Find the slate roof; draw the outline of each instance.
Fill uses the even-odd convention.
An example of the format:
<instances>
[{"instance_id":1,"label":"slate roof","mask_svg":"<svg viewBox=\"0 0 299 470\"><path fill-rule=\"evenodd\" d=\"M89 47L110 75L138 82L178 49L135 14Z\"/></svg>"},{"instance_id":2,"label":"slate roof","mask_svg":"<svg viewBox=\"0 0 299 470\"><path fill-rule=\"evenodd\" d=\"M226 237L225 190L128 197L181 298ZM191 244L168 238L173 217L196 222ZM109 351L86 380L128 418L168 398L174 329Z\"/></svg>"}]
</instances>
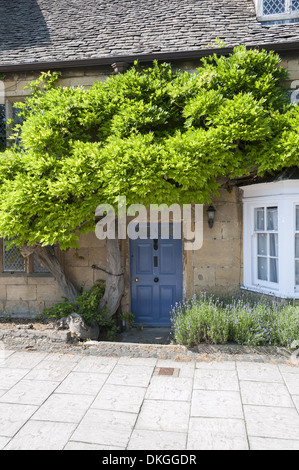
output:
<instances>
[{"instance_id":1,"label":"slate roof","mask_svg":"<svg viewBox=\"0 0 299 470\"><path fill-rule=\"evenodd\" d=\"M137 57L143 54L150 54L202 50L208 47L218 37L229 47L239 44L256 45L299 42L299 24L278 24L270 26L263 25L257 21L253 0L11 0L0 0L0 66L15 64L66 61L97 58L131 56Z\"/></svg>"}]
</instances>

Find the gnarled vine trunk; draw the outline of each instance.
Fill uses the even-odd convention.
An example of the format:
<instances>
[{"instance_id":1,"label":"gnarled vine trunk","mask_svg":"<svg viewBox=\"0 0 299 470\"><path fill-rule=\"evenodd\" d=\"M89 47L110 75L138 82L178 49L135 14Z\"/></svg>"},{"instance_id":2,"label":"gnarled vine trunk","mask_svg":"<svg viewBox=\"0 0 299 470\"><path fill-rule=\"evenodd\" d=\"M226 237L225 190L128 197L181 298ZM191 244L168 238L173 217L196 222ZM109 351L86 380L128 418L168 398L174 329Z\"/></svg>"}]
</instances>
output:
<instances>
[{"instance_id":1,"label":"gnarled vine trunk","mask_svg":"<svg viewBox=\"0 0 299 470\"><path fill-rule=\"evenodd\" d=\"M106 238L106 248L107 270L105 270L107 274L105 294L100 301L100 309L107 312L107 316L110 317L115 314L120 304L124 289L124 275L120 242L119 238L112 239Z\"/></svg>"},{"instance_id":2,"label":"gnarled vine trunk","mask_svg":"<svg viewBox=\"0 0 299 470\"><path fill-rule=\"evenodd\" d=\"M108 318L115 314L120 304L124 289L124 278L122 258L119 239L108 239L106 240L107 258L107 263L108 269L104 270L107 274L106 286L104 296L100 299L99 309L107 313ZM27 257L35 253L42 266L46 267L52 274L62 291L64 297L71 302L74 302L79 294L79 292L65 273L63 268L55 255L48 247L44 247L40 245L22 246L20 250L23 256Z\"/></svg>"},{"instance_id":3,"label":"gnarled vine trunk","mask_svg":"<svg viewBox=\"0 0 299 470\"><path fill-rule=\"evenodd\" d=\"M70 302L74 302L79 294L79 292L70 280L66 275L59 261L55 255L49 248L39 245L32 246L24 246L20 247L20 251L25 258L35 253L42 266L46 267L51 273L55 279L61 289L63 293L63 296L67 298Z\"/></svg>"}]
</instances>

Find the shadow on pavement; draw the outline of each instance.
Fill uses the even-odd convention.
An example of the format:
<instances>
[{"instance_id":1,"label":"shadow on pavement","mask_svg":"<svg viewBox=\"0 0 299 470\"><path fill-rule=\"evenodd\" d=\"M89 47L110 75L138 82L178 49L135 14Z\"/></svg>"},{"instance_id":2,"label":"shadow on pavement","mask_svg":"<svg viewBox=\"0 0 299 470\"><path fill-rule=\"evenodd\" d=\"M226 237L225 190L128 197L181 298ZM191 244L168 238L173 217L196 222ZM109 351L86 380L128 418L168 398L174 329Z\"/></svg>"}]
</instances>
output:
<instances>
[{"instance_id":1,"label":"shadow on pavement","mask_svg":"<svg viewBox=\"0 0 299 470\"><path fill-rule=\"evenodd\" d=\"M154 328L142 328L144 329L133 328L129 330L122 333L119 340L121 342L133 343L152 344L170 344L170 335L171 329L163 327L158 327Z\"/></svg>"}]
</instances>

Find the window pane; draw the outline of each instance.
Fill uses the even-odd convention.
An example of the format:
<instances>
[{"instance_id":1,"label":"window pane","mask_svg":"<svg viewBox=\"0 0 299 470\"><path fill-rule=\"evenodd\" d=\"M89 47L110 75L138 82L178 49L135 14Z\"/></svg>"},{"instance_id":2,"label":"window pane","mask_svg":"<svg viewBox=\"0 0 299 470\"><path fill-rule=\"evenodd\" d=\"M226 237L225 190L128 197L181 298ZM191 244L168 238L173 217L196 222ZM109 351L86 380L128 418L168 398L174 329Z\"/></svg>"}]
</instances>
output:
<instances>
[{"instance_id":1,"label":"window pane","mask_svg":"<svg viewBox=\"0 0 299 470\"><path fill-rule=\"evenodd\" d=\"M278 259L274 258L270 258L270 282L274 282L277 283L278 281Z\"/></svg>"},{"instance_id":2,"label":"window pane","mask_svg":"<svg viewBox=\"0 0 299 470\"><path fill-rule=\"evenodd\" d=\"M299 231L299 206L296 206L296 230Z\"/></svg>"},{"instance_id":3,"label":"window pane","mask_svg":"<svg viewBox=\"0 0 299 470\"><path fill-rule=\"evenodd\" d=\"M36 273L49 273L49 270L41 265L36 254L34 252L33 257L33 272Z\"/></svg>"},{"instance_id":4,"label":"window pane","mask_svg":"<svg viewBox=\"0 0 299 470\"><path fill-rule=\"evenodd\" d=\"M21 255L20 250L16 247L6 250L5 247L5 241L3 241L3 271L16 272L24 272L25 270L25 260L23 256Z\"/></svg>"},{"instance_id":5,"label":"window pane","mask_svg":"<svg viewBox=\"0 0 299 470\"><path fill-rule=\"evenodd\" d=\"M299 11L299 1L297 0L292 0L292 11Z\"/></svg>"},{"instance_id":6,"label":"window pane","mask_svg":"<svg viewBox=\"0 0 299 470\"><path fill-rule=\"evenodd\" d=\"M13 120L15 124L22 124L23 120L20 116L21 110L20 108L14 107L13 110Z\"/></svg>"},{"instance_id":7,"label":"window pane","mask_svg":"<svg viewBox=\"0 0 299 470\"><path fill-rule=\"evenodd\" d=\"M278 229L278 211L277 207L271 207L267 208L267 230L273 230L277 231Z\"/></svg>"},{"instance_id":8,"label":"window pane","mask_svg":"<svg viewBox=\"0 0 299 470\"><path fill-rule=\"evenodd\" d=\"M277 257L278 257L278 234L271 234L269 235L270 239L270 256Z\"/></svg>"},{"instance_id":9,"label":"window pane","mask_svg":"<svg viewBox=\"0 0 299 470\"><path fill-rule=\"evenodd\" d=\"M295 237L295 258L298 258L299 260L299 234L296 234Z\"/></svg>"},{"instance_id":10,"label":"window pane","mask_svg":"<svg viewBox=\"0 0 299 470\"><path fill-rule=\"evenodd\" d=\"M295 264L295 279L296 285L299 285L299 261L296 261Z\"/></svg>"},{"instance_id":11,"label":"window pane","mask_svg":"<svg viewBox=\"0 0 299 470\"><path fill-rule=\"evenodd\" d=\"M262 257L258 257L258 279L267 281L268 280L267 265L267 258Z\"/></svg>"},{"instance_id":12,"label":"window pane","mask_svg":"<svg viewBox=\"0 0 299 470\"><path fill-rule=\"evenodd\" d=\"M264 208L259 208L255 209L255 230L258 231L264 231Z\"/></svg>"},{"instance_id":13,"label":"window pane","mask_svg":"<svg viewBox=\"0 0 299 470\"><path fill-rule=\"evenodd\" d=\"M258 254L261 255L267 255L267 234L259 234L257 235L258 239Z\"/></svg>"},{"instance_id":14,"label":"window pane","mask_svg":"<svg viewBox=\"0 0 299 470\"><path fill-rule=\"evenodd\" d=\"M266 15L285 13L286 9L285 0L263 0L263 14Z\"/></svg>"},{"instance_id":15,"label":"window pane","mask_svg":"<svg viewBox=\"0 0 299 470\"><path fill-rule=\"evenodd\" d=\"M17 108L13 108L13 119L15 124L17 125L21 125L23 121L23 120L20 116L21 109ZM18 130L18 135L16 138L16 143L19 147L21 139L21 129Z\"/></svg>"}]
</instances>

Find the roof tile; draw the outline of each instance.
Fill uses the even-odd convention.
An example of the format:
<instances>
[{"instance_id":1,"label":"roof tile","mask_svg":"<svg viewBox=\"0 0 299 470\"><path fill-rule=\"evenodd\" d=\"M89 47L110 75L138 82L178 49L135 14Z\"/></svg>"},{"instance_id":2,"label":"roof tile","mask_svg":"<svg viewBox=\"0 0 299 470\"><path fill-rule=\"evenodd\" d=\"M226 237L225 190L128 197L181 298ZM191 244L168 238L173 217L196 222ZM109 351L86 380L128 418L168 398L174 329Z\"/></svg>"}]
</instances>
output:
<instances>
[{"instance_id":1,"label":"roof tile","mask_svg":"<svg viewBox=\"0 0 299 470\"><path fill-rule=\"evenodd\" d=\"M129 55L137 57L141 54L154 52L181 52L192 49L205 49L218 37L228 47L240 44L253 45L299 41L299 24L286 24L267 26L257 22L253 0L15 0L11 2L0 0L0 65L13 65L25 63L42 62L46 56L48 61L62 61L77 58L124 56Z\"/></svg>"}]
</instances>

